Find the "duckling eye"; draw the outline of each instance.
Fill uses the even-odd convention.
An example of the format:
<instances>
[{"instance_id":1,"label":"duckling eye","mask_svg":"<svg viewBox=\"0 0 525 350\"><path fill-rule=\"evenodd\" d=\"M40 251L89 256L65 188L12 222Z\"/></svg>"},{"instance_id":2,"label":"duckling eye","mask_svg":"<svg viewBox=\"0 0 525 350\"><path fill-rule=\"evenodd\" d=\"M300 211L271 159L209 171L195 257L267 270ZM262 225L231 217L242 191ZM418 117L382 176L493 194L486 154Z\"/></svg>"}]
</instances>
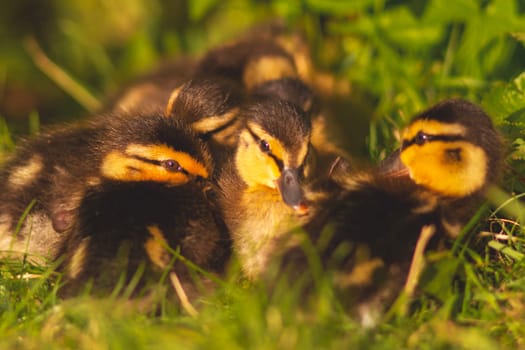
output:
<instances>
[{"instance_id":1,"label":"duckling eye","mask_svg":"<svg viewBox=\"0 0 525 350\"><path fill-rule=\"evenodd\" d=\"M429 140L429 135L421 131L419 131L414 138L414 143L418 145L422 145Z\"/></svg>"},{"instance_id":2,"label":"duckling eye","mask_svg":"<svg viewBox=\"0 0 525 350\"><path fill-rule=\"evenodd\" d=\"M268 142L264 140L260 140L259 143L260 150L265 153L269 153L270 151L270 146Z\"/></svg>"},{"instance_id":3,"label":"duckling eye","mask_svg":"<svg viewBox=\"0 0 525 350\"><path fill-rule=\"evenodd\" d=\"M166 160L161 161L161 166L165 168L167 171L174 172L179 172L183 170L183 169L177 161L170 159Z\"/></svg>"}]
</instances>

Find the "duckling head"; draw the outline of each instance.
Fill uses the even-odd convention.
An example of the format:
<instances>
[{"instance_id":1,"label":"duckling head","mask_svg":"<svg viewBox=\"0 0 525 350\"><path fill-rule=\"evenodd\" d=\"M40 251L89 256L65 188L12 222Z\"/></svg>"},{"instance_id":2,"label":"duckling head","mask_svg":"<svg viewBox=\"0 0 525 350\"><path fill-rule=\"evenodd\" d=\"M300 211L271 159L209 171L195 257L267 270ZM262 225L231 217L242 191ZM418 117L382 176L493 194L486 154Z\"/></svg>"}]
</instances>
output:
<instances>
[{"instance_id":1,"label":"duckling head","mask_svg":"<svg viewBox=\"0 0 525 350\"><path fill-rule=\"evenodd\" d=\"M236 107L240 104L241 98L241 93L238 87L230 81L219 77L214 77L214 79L202 78L196 78L187 82L173 91L169 99L165 112L166 116L181 120L189 124L195 132L201 135L207 135L218 132L233 123L238 111Z\"/></svg>"},{"instance_id":2,"label":"duckling head","mask_svg":"<svg viewBox=\"0 0 525 350\"><path fill-rule=\"evenodd\" d=\"M456 198L465 197L478 192L496 179L501 157L501 140L488 115L479 107L467 101L453 99L444 101L415 117L404 131L402 135L402 145L399 156L401 161L407 169L410 177L415 183L424 187L440 196Z\"/></svg>"},{"instance_id":3,"label":"duckling head","mask_svg":"<svg viewBox=\"0 0 525 350\"><path fill-rule=\"evenodd\" d=\"M117 127L111 128L107 136L109 142L113 144L111 148L103 157L100 170L102 177L107 179L126 182L151 181L173 186L183 185L193 180L200 179L206 179L210 176L211 168L211 158L203 144L186 124L171 118L167 118L163 116L148 116L146 117L128 118L125 123L117 123Z\"/></svg>"},{"instance_id":4,"label":"duckling head","mask_svg":"<svg viewBox=\"0 0 525 350\"><path fill-rule=\"evenodd\" d=\"M297 77L297 72L293 58L282 46L273 39L264 36L254 35L217 48L208 52L201 60L197 68L197 74L203 76L220 76L229 78L242 84L245 89L250 90L255 87L266 81L288 77Z\"/></svg>"},{"instance_id":5,"label":"duckling head","mask_svg":"<svg viewBox=\"0 0 525 350\"><path fill-rule=\"evenodd\" d=\"M279 193L284 203L296 210L300 214L306 213L307 209L303 194L303 182L305 166L309 149L309 143L311 131L311 124L309 119L301 108L291 103L277 99L268 98L256 100L242 108L240 114L244 121L245 125L240 131L238 147L235 157L235 165L240 176L247 186L247 191L267 191Z\"/></svg>"},{"instance_id":6,"label":"duckling head","mask_svg":"<svg viewBox=\"0 0 525 350\"><path fill-rule=\"evenodd\" d=\"M284 77L282 78L276 79L263 82L252 90L252 94L255 96L265 97L273 97L290 102L299 106L307 113L311 116L316 115L319 111L319 103L313 91L306 83L299 79L294 77Z\"/></svg>"}]
</instances>

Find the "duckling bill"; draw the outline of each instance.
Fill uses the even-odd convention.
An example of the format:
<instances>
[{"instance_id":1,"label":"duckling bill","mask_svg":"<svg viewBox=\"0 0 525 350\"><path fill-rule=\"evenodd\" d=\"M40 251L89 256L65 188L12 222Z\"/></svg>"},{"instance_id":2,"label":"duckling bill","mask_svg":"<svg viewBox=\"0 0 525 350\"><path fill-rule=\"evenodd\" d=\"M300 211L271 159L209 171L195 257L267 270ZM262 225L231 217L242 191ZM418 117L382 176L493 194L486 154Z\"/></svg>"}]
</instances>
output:
<instances>
[{"instance_id":1,"label":"duckling bill","mask_svg":"<svg viewBox=\"0 0 525 350\"><path fill-rule=\"evenodd\" d=\"M461 100L446 100L430 108L414 118L402 133L402 144L399 150L381 164L369 170L355 171L343 161L333 165L330 179L321 181L312 186L307 195L320 200L312 202L316 213L311 221L304 226L310 240L316 243L324 242L319 249L322 262L334 278L336 285L342 293L341 298L350 304L350 308L359 313L361 319L380 314L393 301L403 286L419 235L424 226L433 226L437 232L429 244L428 249L437 249L446 237L455 237L481 204L485 189L497 180L501 163L502 142L489 117L475 104ZM307 258L301 255L300 248L294 248L284 254L285 268L296 274L306 265ZM374 266L369 274L375 276L358 282L356 276L367 266Z\"/></svg>"},{"instance_id":2,"label":"duckling bill","mask_svg":"<svg viewBox=\"0 0 525 350\"><path fill-rule=\"evenodd\" d=\"M218 174L218 183L220 190L219 200L227 226L231 233L235 250L240 259L243 270L248 278L256 279L266 265L266 258L274 247L274 239L302 220L307 211L307 206L304 197L304 185L305 169L309 151L309 140L311 129L310 121L301 108L289 102L270 98L265 98L258 100L254 100L242 106L238 115L243 124L238 135L237 147L232 158Z\"/></svg>"}]
</instances>

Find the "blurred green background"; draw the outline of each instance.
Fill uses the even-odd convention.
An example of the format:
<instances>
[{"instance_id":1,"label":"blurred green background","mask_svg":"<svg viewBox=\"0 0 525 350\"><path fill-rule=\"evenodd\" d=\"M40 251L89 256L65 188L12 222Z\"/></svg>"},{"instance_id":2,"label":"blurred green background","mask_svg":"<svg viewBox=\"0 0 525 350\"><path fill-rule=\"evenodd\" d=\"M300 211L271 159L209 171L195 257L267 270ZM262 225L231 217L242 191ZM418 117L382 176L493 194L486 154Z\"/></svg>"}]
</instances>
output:
<instances>
[{"instance_id":1,"label":"blurred green background","mask_svg":"<svg viewBox=\"0 0 525 350\"><path fill-rule=\"evenodd\" d=\"M226 294L207 304L199 318L165 317L154 319L131 313L127 304L122 308L88 299L59 303L55 288L45 279L21 279L17 269L0 264L0 339L0 348L124 348L259 349L382 348L480 349L523 348L525 343L525 303L523 206L516 200L525 194L525 2L521 0L356 0L352 1L334 0L173 0L8 0L0 2L0 158L14 148L18 136L38 131L41 125L82 118L95 112L101 103L133 78L152 69L164 60L181 55L199 56L209 48L240 35L254 25L279 19L291 30L302 31L310 45L315 66L351 84L350 93L334 117L345 126L339 130L361 154L378 160L397 145L396 132L416 113L445 98L461 97L483 105L507 140L508 154L502 194L492 201L490 236L499 230L510 237L508 241L493 239L485 245L477 234L487 226L487 220L476 215L469 233L457 240L452 251L427 259L437 273L419 286L431 296L418 298L415 313L384 323L374 330L364 330L333 304L338 304L329 291L319 299L315 317L303 317L295 309L298 299L288 285L270 301L265 293L255 294L253 289L234 289L235 282L225 287ZM481 253L470 248L473 242L482 242Z\"/></svg>"},{"instance_id":2,"label":"blurred green background","mask_svg":"<svg viewBox=\"0 0 525 350\"><path fill-rule=\"evenodd\" d=\"M312 56L317 67L352 83L352 98L350 104L337 117L341 120L355 118L345 127L359 129L352 134L364 152L378 158L397 143L391 132L404 123L415 113L444 98L458 96L480 103L498 86L510 82L525 70L525 2L518 0L414 0L410 1L362 0L349 1L333 0L234 0L230 1L208 0L117 0L113 1L95 0L72 1L64 0L20 0L1 2L0 7L0 113L15 135L37 129L35 119L47 123L77 118L94 111L100 103L134 77L153 68L164 59L184 54L197 56L209 48L234 37L256 24L281 19L288 28L304 32L312 49ZM39 60L36 45L70 78L79 83L81 89L65 91L34 62Z\"/></svg>"}]
</instances>

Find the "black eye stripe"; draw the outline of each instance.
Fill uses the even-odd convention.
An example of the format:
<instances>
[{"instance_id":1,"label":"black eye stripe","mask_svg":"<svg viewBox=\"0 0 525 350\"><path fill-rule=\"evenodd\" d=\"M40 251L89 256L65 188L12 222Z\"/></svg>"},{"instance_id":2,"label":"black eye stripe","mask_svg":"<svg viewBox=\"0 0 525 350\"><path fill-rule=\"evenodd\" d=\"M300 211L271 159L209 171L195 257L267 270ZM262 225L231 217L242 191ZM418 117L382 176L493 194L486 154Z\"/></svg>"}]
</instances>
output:
<instances>
[{"instance_id":1,"label":"black eye stripe","mask_svg":"<svg viewBox=\"0 0 525 350\"><path fill-rule=\"evenodd\" d=\"M271 152L267 154L274 160L274 161L280 170L282 171L284 167L283 161L279 159L274 155Z\"/></svg>"},{"instance_id":2,"label":"black eye stripe","mask_svg":"<svg viewBox=\"0 0 525 350\"><path fill-rule=\"evenodd\" d=\"M180 172L185 174L189 174L178 162L172 159L162 160L158 160L150 159L139 156L132 156L132 158L151 164L163 167L164 168L168 171L173 172Z\"/></svg>"},{"instance_id":3,"label":"black eye stripe","mask_svg":"<svg viewBox=\"0 0 525 350\"><path fill-rule=\"evenodd\" d=\"M256 143L258 143L261 150L261 151L265 153L272 158L278 167L281 172L284 167L284 165L283 161L273 154L267 142L259 137L248 127L246 128Z\"/></svg>"},{"instance_id":4,"label":"black eye stripe","mask_svg":"<svg viewBox=\"0 0 525 350\"><path fill-rule=\"evenodd\" d=\"M429 134L419 131L412 139L403 141L402 146L403 149L413 145L422 145L425 143L434 141L451 142L460 141L465 139L461 136L457 135L435 135Z\"/></svg>"},{"instance_id":5,"label":"black eye stripe","mask_svg":"<svg viewBox=\"0 0 525 350\"><path fill-rule=\"evenodd\" d=\"M159 161L160 165L166 169L167 171L174 172L181 172L184 170L180 164L176 161L172 159L169 159L165 160Z\"/></svg>"}]
</instances>

